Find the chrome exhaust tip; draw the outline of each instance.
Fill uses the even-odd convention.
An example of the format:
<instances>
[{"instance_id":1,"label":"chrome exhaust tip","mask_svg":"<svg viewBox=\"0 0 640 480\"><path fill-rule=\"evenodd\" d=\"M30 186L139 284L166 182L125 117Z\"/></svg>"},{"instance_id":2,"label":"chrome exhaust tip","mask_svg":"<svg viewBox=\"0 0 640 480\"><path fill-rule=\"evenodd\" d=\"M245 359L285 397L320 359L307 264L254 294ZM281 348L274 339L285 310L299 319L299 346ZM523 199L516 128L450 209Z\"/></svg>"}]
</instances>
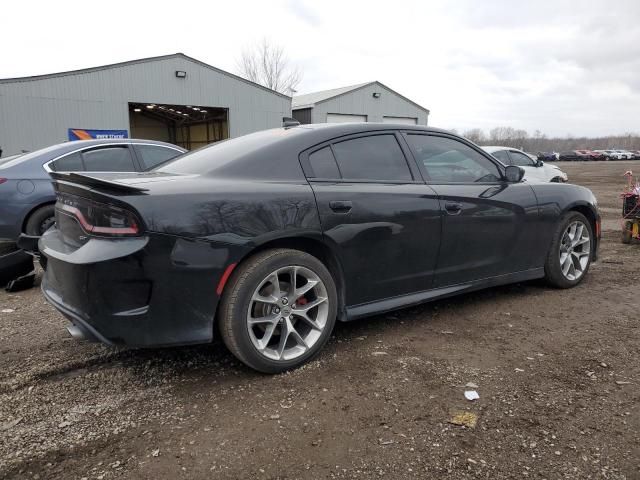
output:
<instances>
[{"instance_id":1,"label":"chrome exhaust tip","mask_svg":"<svg viewBox=\"0 0 640 480\"><path fill-rule=\"evenodd\" d=\"M74 339L79 340L85 340L86 338L85 334L84 333L80 328L73 324L66 327L69 333Z\"/></svg>"}]
</instances>

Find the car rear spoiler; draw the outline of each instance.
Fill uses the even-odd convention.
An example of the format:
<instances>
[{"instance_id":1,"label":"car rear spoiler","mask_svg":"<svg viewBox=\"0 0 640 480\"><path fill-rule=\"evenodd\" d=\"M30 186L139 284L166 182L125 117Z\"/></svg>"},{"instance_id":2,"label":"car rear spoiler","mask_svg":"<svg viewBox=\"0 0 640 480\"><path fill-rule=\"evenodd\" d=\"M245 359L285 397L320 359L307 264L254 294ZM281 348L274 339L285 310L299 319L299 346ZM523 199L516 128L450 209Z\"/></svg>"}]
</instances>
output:
<instances>
[{"instance_id":1,"label":"car rear spoiler","mask_svg":"<svg viewBox=\"0 0 640 480\"><path fill-rule=\"evenodd\" d=\"M149 189L123 183L113 180L109 180L81 173L71 172L49 172L49 175L55 180L64 181L102 189L127 193L139 193L147 191Z\"/></svg>"}]
</instances>

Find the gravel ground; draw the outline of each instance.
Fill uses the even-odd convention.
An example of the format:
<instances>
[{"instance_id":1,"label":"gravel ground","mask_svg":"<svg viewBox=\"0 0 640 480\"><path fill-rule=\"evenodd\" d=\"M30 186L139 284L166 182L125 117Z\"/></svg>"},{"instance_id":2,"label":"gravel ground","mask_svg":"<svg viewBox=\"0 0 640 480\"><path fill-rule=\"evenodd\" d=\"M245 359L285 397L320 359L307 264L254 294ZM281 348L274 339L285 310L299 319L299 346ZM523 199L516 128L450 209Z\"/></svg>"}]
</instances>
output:
<instances>
[{"instance_id":1,"label":"gravel ground","mask_svg":"<svg viewBox=\"0 0 640 480\"><path fill-rule=\"evenodd\" d=\"M592 188L600 200L605 229L600 258L580 287L564 291L548 289L540 281L495 288L349 324L341 324L317 361L287 374L270 377L254 373L234 360L221 345L143 351L119 350L72 340L64 328L66 321L46 303L37 288L16 294L0 293L0 478L272 479L349 478L503 478L640 479L640 352L638 318L638 286L640 282L640 247L620 244L618 194L624 183L623 172L640 162L563 163L572 181ZM472 403L464 398L464 390L476 390L481 398Z\"/></svg>"}]
</instances>

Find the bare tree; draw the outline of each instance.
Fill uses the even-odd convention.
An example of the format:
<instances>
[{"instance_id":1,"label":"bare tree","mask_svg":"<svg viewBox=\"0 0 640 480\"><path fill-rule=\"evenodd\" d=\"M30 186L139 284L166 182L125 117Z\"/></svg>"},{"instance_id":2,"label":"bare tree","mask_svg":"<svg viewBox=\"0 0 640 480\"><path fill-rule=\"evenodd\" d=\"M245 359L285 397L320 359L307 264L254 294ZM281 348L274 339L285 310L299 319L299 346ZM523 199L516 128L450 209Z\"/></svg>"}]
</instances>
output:
<instances>
[{"instance_id":1,"label":"bare tree","mask_svg":"<svg viewBox=\"0 0 640 480\"><path fill-rule=\"evenodd\" d=\"M240 75L249 80L287 95L292 95L302 79L302 72L298 67L291 64L284 51L284 47L271 43L264 37L261 42L244 50L241 55L237 67Z\"/></svg>"},{"instance_id":2,"label":"bare tree","mask_svg":"<svg viewBox=\"0 0 640 480\"><path fill-rule=\"evenodd\" d=\"M627 132L623 134L590 138L586 137L575 137L569 134L564 137L549 137L540 130L535 130L532 136L527 131L506 126L493 128L487 134L484 130L475 128L466 130L463 135L470 140L480 145L495 145L518 148L534 153L555 151L559 152L580 149L603 149L620 148L632 150L640 150L640 134L632 132Z\"/></svg>"},{"instance_id":3,"label":"bare tree","mask_svg":"<svg viewBox=\"0 0 640 480\"><path fill-rule=\"evenodd\" d=\"M474 143L479 144L486 140L486 136L483 130L478 128L472 128L474 129L466 130L463 134L463 136Z\"/></svg>"}]
</instances>

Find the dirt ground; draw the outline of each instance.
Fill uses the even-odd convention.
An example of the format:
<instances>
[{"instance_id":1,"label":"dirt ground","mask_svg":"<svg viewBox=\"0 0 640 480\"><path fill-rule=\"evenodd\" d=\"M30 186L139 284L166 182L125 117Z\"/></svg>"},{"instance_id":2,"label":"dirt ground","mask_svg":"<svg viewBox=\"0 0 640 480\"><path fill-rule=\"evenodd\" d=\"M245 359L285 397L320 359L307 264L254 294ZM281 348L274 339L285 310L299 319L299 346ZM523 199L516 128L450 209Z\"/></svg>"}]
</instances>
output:
<instances>
[{"instance_id":1,"label":"dirt ground","mask_svg":"<svg viewBox=\"0 0 640 480\"><path fill-rule=\"evenodd\" d=\"M112 479L201 479L432 478L639 479L640 475L640 333L639 322L640 246L622 245L619 240L620 193L625 169L636 168L640 174L640 162L562 163L573 182L590 187L598 197L605 222L600 257L583 283L573 290L552 290L539 281L496 288L340 326L317 361L287 374L272 376L256 374L235 361L220 345L145 351L116 350L71 339L65 329L66 321L45 302L38 288L17 294L0 293L0 478ZM449 423L454 415L467 412L466 420L478 419L474 429ZM463 396L470 381L481 398L473 403Z\"/></svg>"}]
</instances>

